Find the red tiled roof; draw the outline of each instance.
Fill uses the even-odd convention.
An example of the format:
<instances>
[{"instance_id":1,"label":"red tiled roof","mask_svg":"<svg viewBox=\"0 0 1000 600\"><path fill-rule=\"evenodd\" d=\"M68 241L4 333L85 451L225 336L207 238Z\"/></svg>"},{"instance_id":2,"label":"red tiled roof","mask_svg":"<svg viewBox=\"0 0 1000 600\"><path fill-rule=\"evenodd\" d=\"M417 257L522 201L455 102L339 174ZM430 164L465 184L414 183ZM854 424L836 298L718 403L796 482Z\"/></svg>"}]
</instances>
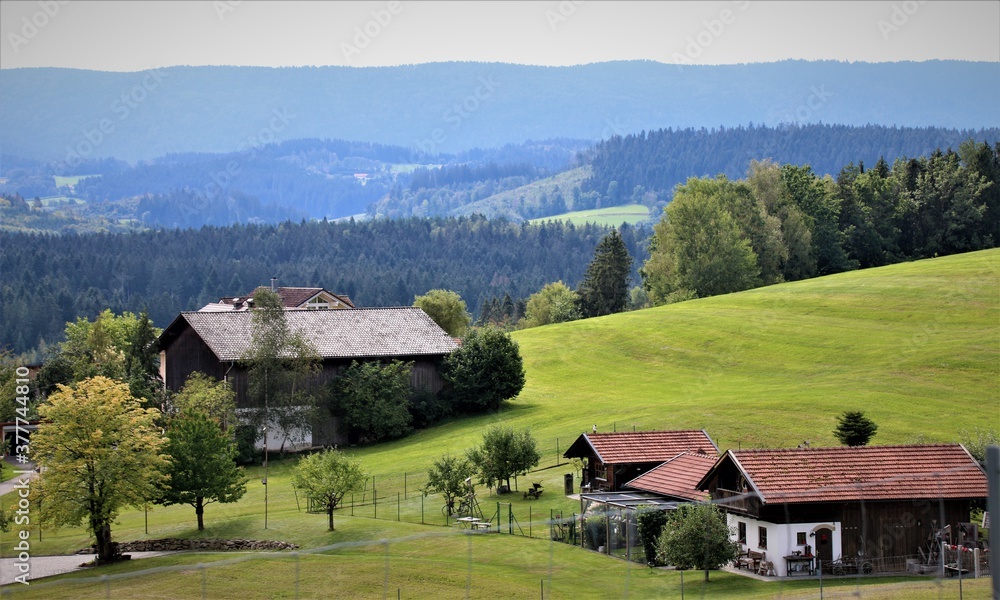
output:
<instances>
[{"instance_id":1,"label":"red tiled roof","mask_svg":"<svg viewBox=\"0 0 1000 600\"><path fill-rule=\"evenodd\" d=\"M675 431L623 432L617 433L593 433L581 435L566 452L565 456L570 458L586 456L585 450L588 445L604 464L615 464L661 462L668 460L685 451L701 451L714 455L718 453L717 447L704 430L683 430Z\"/></svg>"},{"instance_id":2,"label":"red tiled roof","mask_svg":"<svg viewBox=\"0 0 1000 600\"><path fill-rule=\"evenodd\" d=\"M786 503L881 500L957 498L984 498L987 494L986 476L975 459L959 444L874 446L729 451L718 464L730 457L743 472L764 503Z\"/></svg>"},{"instance_id":3,"label":"red tiled roof","mask_svg":"<svg viewBox=\"0 0 1000 600\"><path fill-rule=\"evenodd\" d=\"M707 500L707 494L697 489L698 484L712 468L716 462L718 457L714 452L710 453L684 452L652 470L626 483L625 487L654 493L670 497L696 501Z\"/></svg>"}]
</instances>

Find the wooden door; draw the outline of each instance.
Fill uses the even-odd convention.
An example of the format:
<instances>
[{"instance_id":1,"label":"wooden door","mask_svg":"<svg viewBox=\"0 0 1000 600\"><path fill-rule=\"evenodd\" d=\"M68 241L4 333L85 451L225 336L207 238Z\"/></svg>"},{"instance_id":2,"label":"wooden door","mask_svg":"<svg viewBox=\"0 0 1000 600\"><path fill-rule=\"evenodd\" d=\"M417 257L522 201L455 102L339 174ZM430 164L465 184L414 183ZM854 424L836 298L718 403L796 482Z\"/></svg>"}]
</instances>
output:
<instances>
[{"instance_id":1,"label":"wooden door","mask_svg":"<svg viewBox=\"0 0 1000 600\"><path fill-rule=\"evenodd\" d=\"M831 529L827 528L820 528L815 531L815 555L820 564L823 565L823 570L825 574L830 572L828 565L833 561L832 550L832 537L833 533Z\"/></svg>"}]
</instances>

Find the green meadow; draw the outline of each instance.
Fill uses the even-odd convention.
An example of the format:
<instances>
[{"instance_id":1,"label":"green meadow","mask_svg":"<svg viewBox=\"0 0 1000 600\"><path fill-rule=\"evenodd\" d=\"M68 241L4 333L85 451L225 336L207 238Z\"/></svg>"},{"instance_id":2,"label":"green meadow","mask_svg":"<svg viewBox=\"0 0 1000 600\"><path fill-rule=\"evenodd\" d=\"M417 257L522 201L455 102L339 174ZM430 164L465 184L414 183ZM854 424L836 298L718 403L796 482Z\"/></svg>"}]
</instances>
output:
<instances>
[{"instance_id":1,"label":"green meadow","mask_svg":"<svg viewBox=\"0 0 1000 600\"><path fill-rule=\"evenodd\" d=\"M515 332L527 371L527 385L519 397L497 414L451 421L392 443L350 450L375 477L380 505L372 506L369 493L336 512L336 532L325 532L325 515L308 514L290 484L291 459L270 462L266 531L261 467L249 469L249 493L236 505L209 504L205 512L206 531L197 533L193 509L184 505L123 513L112 531L117 541L170 537L271 539L300 543L300 553L186 553L125 563L4 588L2 592L21 598L229 598L496 598L680 598L683 575L686 597L739 598L816 598L818 581L764 582L716 571L705 585L699 573L647 568L550 540L546 522L552 511L579 512L579 502L562 495L563 475L577 472L558 457L578 435L596 425L599 431L704 428L722 448L836 445L832 434L838 413L860 408L880 426L873 444L960 441L965 430L1000 426L1000 249L830 276L640 311ZM484 427L497 421L532 429L544 456L539 470L519 479L520 488L542 481L547 489L539 500L526 500L518 493L498 497L480 488L480 501L486 518L501 509L502 531L524 535L469 534L442 517L440 499L417 492L432 461L444 453L460 453L477 443ZM877 577L861 581L851 578L824 581L824 597L907 598L958 597L958 581ZM90 544L82 529L39 530L31 526L32 555L65 554ZM989 598L989 579L962 582L966 598ZM12 557L17 526L0 540L3 556Z\"/></svg>"},{"instance_id":2,"label":"green meadow","mask_svg":"<svg viewBox=\"0 0 1000 600\"><path fill-rule=\"evenodd\" d=\"M578 227L587 223L616 227L626 223L631 225L651 219L648 207L638 204L626 205L570 212L531 220L530 223L539 223L549 221L560 221L572 223Z\"/></svg>"}]
</instances>

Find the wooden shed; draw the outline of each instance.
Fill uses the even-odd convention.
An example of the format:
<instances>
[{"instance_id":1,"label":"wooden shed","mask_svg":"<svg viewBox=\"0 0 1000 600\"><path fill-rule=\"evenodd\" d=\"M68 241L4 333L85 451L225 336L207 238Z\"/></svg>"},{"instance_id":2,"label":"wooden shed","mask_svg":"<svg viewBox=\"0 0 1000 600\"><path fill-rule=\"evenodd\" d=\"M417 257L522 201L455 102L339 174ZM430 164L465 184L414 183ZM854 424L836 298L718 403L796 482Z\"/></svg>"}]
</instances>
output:
<instances>
[{"instance_id":1,"label":"wooden shed","mask_svg":"<svg viewBox=\"0 0 1000 600\"><path fill-rule=\"evenodd\" d=\"M578 437L563 455L567 458L585 459L587 464L583 472L582 489L590 491L619 491L628 482L684 452L699 452L718 457L718 448L704 430L680 430L673 431L618 432L614 433L585 433Z\"/></svg>"}]
</instances>

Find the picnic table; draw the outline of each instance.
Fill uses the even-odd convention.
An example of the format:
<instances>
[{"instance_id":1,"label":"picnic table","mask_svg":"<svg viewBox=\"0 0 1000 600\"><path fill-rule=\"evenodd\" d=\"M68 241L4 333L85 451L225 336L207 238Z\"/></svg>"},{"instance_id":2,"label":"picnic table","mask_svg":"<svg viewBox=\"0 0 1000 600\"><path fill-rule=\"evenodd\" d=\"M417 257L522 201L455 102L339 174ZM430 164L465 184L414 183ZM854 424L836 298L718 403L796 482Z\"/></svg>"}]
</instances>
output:
<instances>
[{"instance_id":1,"label":"picnic table","mask_svg":"<svg viewBox=\"0 0 1000 600\"><path fill-rule=\"evenodd\" d=\"M541 483L535 482L531 488L524 492L524 499L538 499L542 495L543 491L543 487Z\"/></svg>"}]
</instances>

